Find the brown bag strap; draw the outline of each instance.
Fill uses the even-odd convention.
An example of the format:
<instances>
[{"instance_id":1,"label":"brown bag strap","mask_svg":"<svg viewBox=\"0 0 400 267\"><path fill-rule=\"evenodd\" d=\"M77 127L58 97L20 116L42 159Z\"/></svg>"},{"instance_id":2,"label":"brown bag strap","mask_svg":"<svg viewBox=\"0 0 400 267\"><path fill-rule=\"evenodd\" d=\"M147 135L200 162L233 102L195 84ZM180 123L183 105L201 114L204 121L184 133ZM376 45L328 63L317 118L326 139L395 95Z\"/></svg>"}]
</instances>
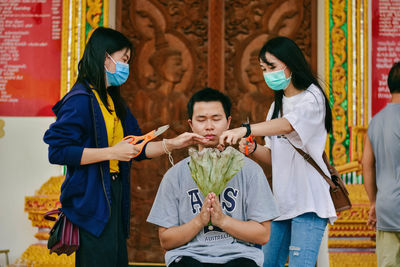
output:
<instances>
[{"instance_id":1,"label":"brown bag strap","mask_svg":"<svg viewBox=\"0 0 400 267\"><path fill-rule=\"evenodd\" d=\"M317 170L330 186L333 190L337 190L337 186L333 183L332 179L331 179L327 176L326 175L319 166L309 154L305 152L301 149L296 147L287 139L287 140L302 157L308 162ZM283 107L282 102L280 108L280 114L282 118L283 116ZM325 161L324 159L325 164L327 164ZM328 168L329 170L329 165Z\"/></svg>"},{"instance_id":2,"label":"brown bag strap","mask_svg":"<svg viewBox=\"0 0 400 267\"><path fill-rule=\"evenodd\" d=\"M288 141L301 156L317 170L322 176L334 191L337 187L333 182L322 170L319 166L309 154L305 152L301 149L296 147L287 139Z\"/></svg>"}]
</instances>

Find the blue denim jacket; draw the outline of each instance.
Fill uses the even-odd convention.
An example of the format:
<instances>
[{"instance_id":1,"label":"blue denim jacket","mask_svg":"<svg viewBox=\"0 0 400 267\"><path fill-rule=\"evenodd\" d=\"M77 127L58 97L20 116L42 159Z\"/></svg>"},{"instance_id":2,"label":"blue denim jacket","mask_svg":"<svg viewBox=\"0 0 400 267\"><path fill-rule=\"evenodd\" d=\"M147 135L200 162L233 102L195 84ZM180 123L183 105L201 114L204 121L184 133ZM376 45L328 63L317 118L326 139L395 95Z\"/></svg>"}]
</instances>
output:
<instances>
[{"instance_id":1,"label":"blue denim jacket","mask_svg":"<svg viewBox=\"0 0 400 267\"><path fill-rule=\"evenodd\" d=\"M110 176L109 161L85 165L80 165L82 154L84 148L101 148L108 147L107 133L104 119L100 107L94 94L88 86L82 83L76 83L70 91L53 107L53 111L57 118L56 122L50 125L44 136L44 142L49 145L49 161L53 164L67 165L66 177L61 189L60 201L62 205L62 210L70 221L96 236L101 234L111 214L110 207L111 196L110 187ZM122 213L126 238L129 234L130 210L130 172L131 162L125 162L119 161L119 167L123 185ZM124 135L143 135L136 120L127 107L127 116L122 122ZM143 150L135 160L147 159Z\"/></svg>"}]
</instances>

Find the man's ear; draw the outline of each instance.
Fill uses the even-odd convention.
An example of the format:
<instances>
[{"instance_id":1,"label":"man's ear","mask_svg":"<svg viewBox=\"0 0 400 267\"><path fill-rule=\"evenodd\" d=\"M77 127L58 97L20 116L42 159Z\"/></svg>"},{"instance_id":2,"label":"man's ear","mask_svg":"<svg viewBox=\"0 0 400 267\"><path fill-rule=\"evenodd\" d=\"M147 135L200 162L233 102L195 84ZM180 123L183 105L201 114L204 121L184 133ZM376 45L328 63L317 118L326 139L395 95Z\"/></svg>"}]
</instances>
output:
<instances>
[{"instance_id":1,"label":"man's ear","mask_svg":"<svg viewBox=\"0 0 400 267\"><path fill-rule=\"evenodd\" d=\"M229 116L227 120L227 128L226 129L228 130L230 126L231 120L231 116Z\"/></svg>"},{"instance_id":2,"label":"man's ear","mask_svg":"<svg viewBox=\"0 0 400 267\"><path fill-rule=\"evenodd\" d=\"M191 119L188 119L188 123L191 128L191 129L193 133L193 127Z\"/></svg>"}]
</instances>

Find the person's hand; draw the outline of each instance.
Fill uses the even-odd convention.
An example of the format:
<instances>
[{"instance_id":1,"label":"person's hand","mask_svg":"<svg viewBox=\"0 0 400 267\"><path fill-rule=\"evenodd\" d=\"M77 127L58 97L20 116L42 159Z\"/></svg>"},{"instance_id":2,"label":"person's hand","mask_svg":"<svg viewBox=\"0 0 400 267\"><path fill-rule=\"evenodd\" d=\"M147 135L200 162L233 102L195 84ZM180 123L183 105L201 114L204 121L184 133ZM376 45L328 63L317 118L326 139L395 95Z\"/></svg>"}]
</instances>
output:
<instances>
[{"instance_id":1,"label":"person's hand","mask_svg":"<svg viewBox=\"0 0 400 267\"><path fill-rule=\"evenodd\" d=\"M225 215L222 211L221 205L218 198L214 192L208 194L207 198L210 199L211 203L210 211L211 219L212 224L222 229L223 223L224 225L224 220L227 215Z\"/></svg>"},{"instance_id":2,"label":"person's hand","mask_svg":"<svg viewBox=\"0 0 400 267\"><path fill-rule=\"evenodd\" d=\"M250 142L245 139L247 138L241 138L241 140L239 142L239 147L240 153L241 151L244 155L245 153L245 147L247 144L248 148L248 155L252 154L254 151L256 146L255 143L255 139L253 143L250 143Z\"/></svg>"},{"instance_id":3,"label":"person's hand","mask_svg":"<svg viewBox=\"0 0 400 267\"><path fill-rule=\"evenodd\" d=\"M224 144L226 143L230 145L236 144L238 141L240 139L246 135L247 129L244 127L240 127L233 129L224 131L221 136L220 135L219 142L220 144Z\"/></svg>"},{"instance_id":4,"label":"person's hand","mask_svg":"<svg viewBox=\"0 0 400 267\"><path fill-rule=\"evenodd\" d=\"M198 215L198 216L200 223L203 227L207 226L210 220L210 214L211 202L211 198L210 200L208 196L204 199L204 202L200 212Z\"/></svg>"},{"instance_id":5,"label":"person's hand","mask_svg":"<svg viewBox=\"0 0 400 267\"><path fill-rule=\"evenodd\" d=\"M123 140L118 143L111 147L110 146L111 156L111 160L128 161L132 159L140 150L137 146L129 143L129 140Z\"/></svg>"},{"instance_id":6,"label":"person's hand","mask_svg":"<svg viewBox=\"0 0 400 267\"><path fill-rule=\"evenodd\" d=\"M371 229L375 229L376 227L376 221L377 223L376 216L376 209L375 205L377 204L373 203L370 206L369 214L369 218L368 219L367 224L370 228Z\"/></svg>"},{"instance_id":7,"label":"person's hand","mask_svg":"<svg viewBox=\"0 0 400 267\"><path fill-rule=\"evenodd\" d=\"M193 145L198 144L206 144L208 141L208 139L198 134L194 133L185 132L174 138L170 139L166 139L165 142L168 150L171 151L175 149L179 149Z\"/></svg>"}]
</instances>

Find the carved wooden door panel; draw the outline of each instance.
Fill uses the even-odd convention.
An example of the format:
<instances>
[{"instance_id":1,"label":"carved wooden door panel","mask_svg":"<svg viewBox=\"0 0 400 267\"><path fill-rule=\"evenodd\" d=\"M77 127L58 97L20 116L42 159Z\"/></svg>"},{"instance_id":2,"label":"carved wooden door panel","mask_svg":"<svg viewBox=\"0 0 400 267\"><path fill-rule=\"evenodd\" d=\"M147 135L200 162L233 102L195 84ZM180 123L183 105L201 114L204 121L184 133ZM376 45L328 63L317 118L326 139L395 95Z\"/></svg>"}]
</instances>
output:
<instances>
[{"instance_id":1,"label":"carved wooden door panel","mask_svg":"<svg viewBox=\"0 0 400 267\"><path fill-rule=\"evenodd\" d=\"M186 102L195 91L207 86L223 91L231 97L233 104L231 127L236 127L248 117L252 123L264 120L268 109L273 100L273 93L265 84L257 58L259 49L269 38L281 35L292 37L312 62L313 69L316 70L316 33L315 29L316 13L316 1L308 0L224 0L117 0L117 28L130 38L134 45L133 59L130 65L131 71L129 80L122 88L122 93L144 133L165 124L170 124L170 128L161 138L168 138L189 130L186 112ZM157 227L147 223L146 219L163 175L170 166L166 155L149 161L134 162L132 169L131 202L131 234L128 244L129 260L137 262L164 262L164 253L159 244ZM187 150L173 152L174 161L178 161L187 156ZM269 170L265 169L268 176Z\"/></svg>"}]
</instances>

